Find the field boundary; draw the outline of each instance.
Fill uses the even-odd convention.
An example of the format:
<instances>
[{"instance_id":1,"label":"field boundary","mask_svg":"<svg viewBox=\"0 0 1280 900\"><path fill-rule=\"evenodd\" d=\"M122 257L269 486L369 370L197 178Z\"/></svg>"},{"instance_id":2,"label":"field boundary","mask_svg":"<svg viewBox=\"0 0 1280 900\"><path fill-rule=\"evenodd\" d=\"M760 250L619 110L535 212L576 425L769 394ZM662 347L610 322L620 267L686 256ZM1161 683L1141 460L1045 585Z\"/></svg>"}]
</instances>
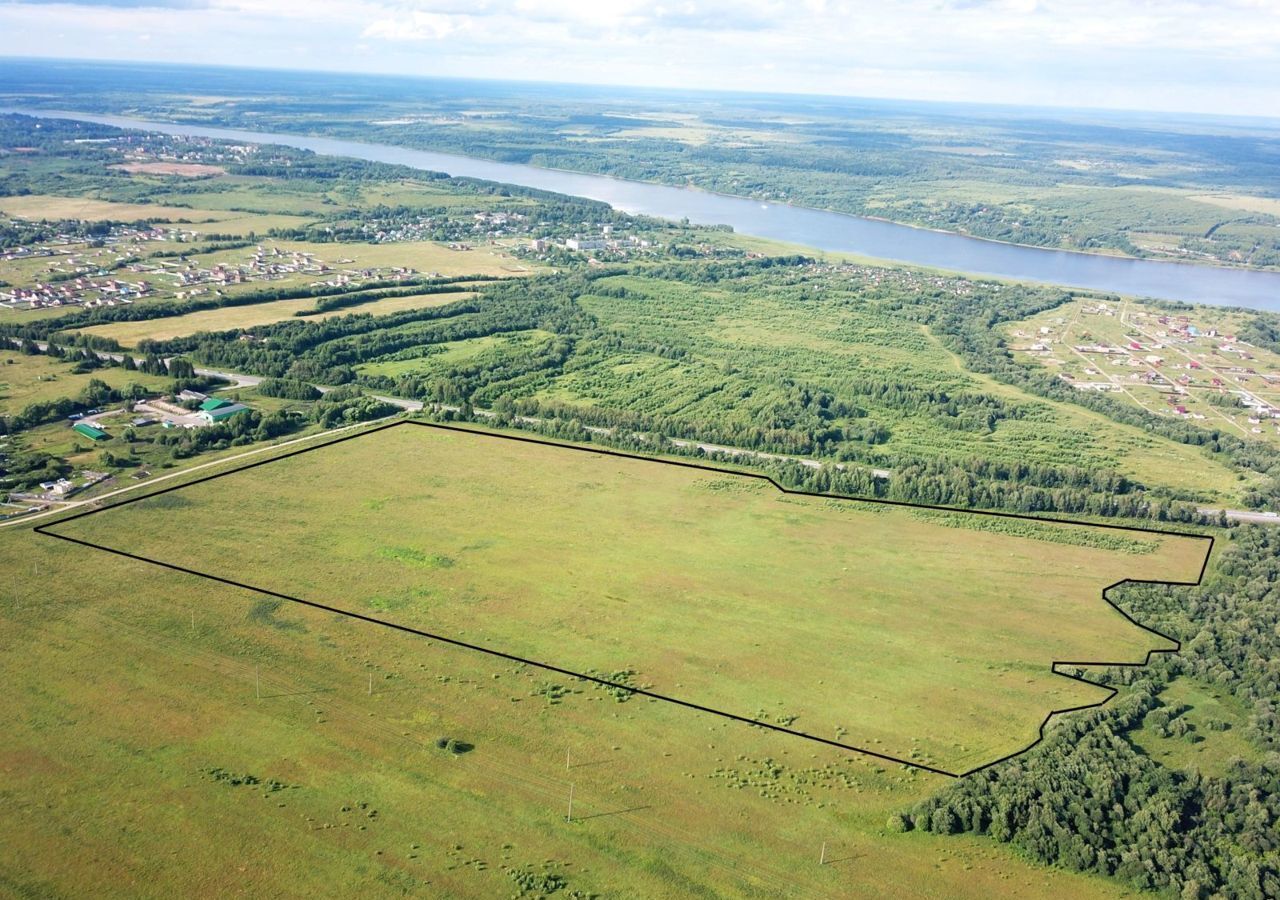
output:
<instances>
[{"instance_id":1,"label":"field boundary","mask_svg":"<svg viewBox=\"0 0 1280 900\"><path fill-rule=\"evenodd\" d=\"M1137 621L1110 598L1110 591L1128 584L1196 586L1202 583L1215 541L1212 535L1128 525L1087 522L996 511L987 511L822 493L786 488L768 475L734 470L693 462L658 458L595 446L572 444L519 435L499 433L449 424L402 420L282 454L83 512L33 528L38 534L134 560L462 648L739 722L951 778L960 778L977 773L1028 752L1044 740L1046 729L1055 716L1103 706L1119 692L1117 688L1063 671L1059 667L1140 667L1148 665L1154 655L1180 652L1182 641ZM1049 711L1040 725L1037 738L1026 747L975 768L954 772L685 700L482 646L200 571L61 534L50 530L66 523L182 489L393 428L409 426L432 429L659 464L764 481L783 494L832 499L849 502L963 513L973 515L1195 539L1208 542L1196 581L1122 579L1102 589L1102 599L1131 624L1175 646L1150 650L1140 663L1103 661L1055 660L1050 665L1052 673L1111 692L1097 702Z\"/></svg>"}]
</instances>

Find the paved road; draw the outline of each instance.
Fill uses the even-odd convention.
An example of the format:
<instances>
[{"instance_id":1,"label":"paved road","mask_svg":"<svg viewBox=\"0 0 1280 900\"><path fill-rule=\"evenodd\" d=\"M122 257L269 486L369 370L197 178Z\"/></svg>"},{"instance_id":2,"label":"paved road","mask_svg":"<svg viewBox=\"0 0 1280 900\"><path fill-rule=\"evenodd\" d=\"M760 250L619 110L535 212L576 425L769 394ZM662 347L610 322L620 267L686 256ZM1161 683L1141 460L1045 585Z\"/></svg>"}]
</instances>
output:
<instances>
[{"instance_id":1,"label":"paved road","mask_svg":"<svg viewBox=\"0 0 1280 900\"><path fill-rule=\"evenodd\" d=\"M253 387L261 383L263 377L238 373L228 372L204 368L194 368L196 375L217 378L231 382L234 388ZM424 409L424 404L420 401L375 394L369 396L396 406L402 409L412 411L418 411ZM326 393L334 389L334 386L312 385L322 393Z\"/></svg>"},{"instance_id":2,"label":"paved road","mask_svg":"<svg viewBox=\"0 0 1280 900\"><path fill-rule=\"evenodd\" d=\"M1275 525L1280 524L1280 514L1267 511L1247 511L1227 509L1225 511L1228 519L1236 522ZM1199 508L1197 512L1210 517L1217 517L1223 510L1216 508Z\"/></svg>"}]
</instances>

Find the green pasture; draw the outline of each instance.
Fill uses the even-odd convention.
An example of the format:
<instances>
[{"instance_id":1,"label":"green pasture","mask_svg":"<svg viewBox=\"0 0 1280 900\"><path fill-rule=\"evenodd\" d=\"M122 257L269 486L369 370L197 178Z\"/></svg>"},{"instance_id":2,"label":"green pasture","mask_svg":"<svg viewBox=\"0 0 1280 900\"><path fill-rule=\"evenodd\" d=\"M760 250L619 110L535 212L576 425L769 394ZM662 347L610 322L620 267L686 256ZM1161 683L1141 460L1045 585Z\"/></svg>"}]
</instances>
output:
<instances>
[{"instance_id":1,"label":"green pasture","mask_svg":"<svg viewBox=\"0 0 1280 900\"><path fill-rule=\"evenodd\" d=\"M13 576L0 596L0 674L9 688L0 706L5 813L0 815L0 893L37 896L98 894L106 883L123 892L166 895L295 894L382 896L514 896L526 885L611 897L984 897L1007 890L1032 898L1123 896L1114 883L1027 863L1007 847L977 838L892 833L886 820L942 787L944 779L638 698L620 704L612 695L540 671L306 609L41 536L28 526L0 529L0 566ZM442 737L472 746L459 756L436 746ZM574 790L574 821L566 822L569 784ZM173 535L198 547L201 535ZM825 841L828 865L817 865Z\"/></svg>"},{"instance_id":2,"label":"green pasture","mask_svg":"<svg viewBox=\"0 0 1280 900\"><path fill-rule=\"evenodd\" d=\"M468 363L482 357L494 356L512 348L546 340L554 336L550 333L537 328L525 331L472 338L431 345L432 352L417 354L405 354L403 358L387 358L356 367L361 374L380 375L396 378L408 374L428 372L436 368ZM456 298L461 295L443 295Z\"/></svg>"},{"instance_id":3,"label":"green pasture","mask_svg":"<svg viewBox=\"0 0 1280 900\"><path fill-rule=\"evenodd\" d=\"M295 318L296 313L314 308L317 300L313 297L265 302L239 306L228 306L154 319L117 322L80 329L86 333L116 340L125 347L132 347L144 339L165 340L199 333L246 329ZM358 313L383 315L402 310L443 305L466 298L466 293L448 293L386 298L357 306L333 310L307 317L311 321Z\"/></svg>"},{"instance_id":4,"label":"green pasture","mask_svg":"<svg viewBox=\"0 0 1280 900\"><path fill-rule=\"evenodd\" d=\"M950 771L964 771L1028 746L1048 710L1102 700L1106 692L1052 674L1054 659L1136 661L1167 643L1127 622L1101 600L1101 589L1125 578L1194 581L1205 556L1203 541L1128 533L1123 548L1090 546L1074 536L1083 526L1042 526L1045 533L957 528L886 507L780 494L764 481L465 433L402 426L59 526L56 532L546 662Z\"/></svg>"}]
</instances>

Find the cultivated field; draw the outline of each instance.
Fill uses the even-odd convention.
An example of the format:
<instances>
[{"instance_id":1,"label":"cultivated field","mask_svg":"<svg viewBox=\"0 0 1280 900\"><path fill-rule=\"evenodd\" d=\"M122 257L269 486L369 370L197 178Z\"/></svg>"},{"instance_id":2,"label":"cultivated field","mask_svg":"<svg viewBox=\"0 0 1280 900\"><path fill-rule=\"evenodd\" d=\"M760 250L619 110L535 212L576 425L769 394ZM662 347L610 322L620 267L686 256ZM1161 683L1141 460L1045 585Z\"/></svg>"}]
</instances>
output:
<instances>
[{"instance_id":1,"label":"cultivated field","mask_svg":"<svg viewBox=\"0 0 1280 900\"><path fill-rule=\"evenodd\" d=\"M433 272L443 275L475 275L499 277L530 274L541 267L510 257L497 248L483 247L467 249L451 249L445 245L430 241L405 241L376 244L344 244L339 246L293 241L278 241L282 250L299 250L315 252L328 258L338 251L344 259L351 259L356 266L408 266L423 272Z\"/></svg>"},{"instance_id":2,"label":"cultivated field","mask_svg":"<svg viewBox=\"0 0 1280 900\"><path fill-rule=\"evenodd\" d=\"M317 300L313 297L218 308L157 319L119 322L81 329L85 332L116 340L125 347L132 347L144 339L165 340L199 333L251 328L294 318L298 312L314 308ZM308 322L358 313L377 315L385 315L403 310L438 306L459 301L473 295L465 292L455 293L415 295L402 297L391 297L356 306L338 309L305 317Z\"/></svg>"},{"instance_id":3,"label":"cultivated field","mask_svg":"<svg viewBox=\"0 0 1280 900\"><path fill-rule=\"evenodd\" d=\"M185 177L195 177L226 174L225 167L201 164L162 162L147 162L143 163L128 163L111 167L132 173L164 175L175 175Z\"/></svg>"},{"instance_id":4,"label":"cultivated field","mask_svg":"<svg viewBox=\"0 0 1280 900\"><path fill-rule=\"evenodd\" d=\"M603 678L919 764L962 773L1028 746L1048 711L1101 701L1107 692L1051 673L1054 660L1137 662L1171 644L1131 624L1101 600L1102 589L1124 578L1189 582L1198 578L1207 542L1198 539L893 508L781 493L762 480L461 432L404 425L53 527L55 533Z\"/></svg>"},{"instance_id":5,"label":"cultivated field","mask_svg":"<svg viewBox=\"0 0 1280 900\"><path fill-rule=\"evenodd\" d=\"M88 198L33 194L13 197L0 197L0 213L36 221L43 220L79 219L89 221L109 220L127 222L143 220L154 220L181 223L185 229L201 234L211 233L244 236L254 233L262 236L272 228L298 227L310 220L294 215L270 213L266 214L218 209L163 205L158 203L126 203Z\"/></svg>"},{"instance_id":6,"label":"cultivated field","mask_svg":"<svg viewBox=\"0 0 1280 900\"><path fill-rule=\"evenodd\" d=\"M146 219L184 219L195 222L232 217L227 213L215 213L183 207L106 201L89 198L45 195L28 195L0 198L0 212L24 218L38 220L44 219L53 220L67 219L132 221Z\"/></svg>"}]
</instances>

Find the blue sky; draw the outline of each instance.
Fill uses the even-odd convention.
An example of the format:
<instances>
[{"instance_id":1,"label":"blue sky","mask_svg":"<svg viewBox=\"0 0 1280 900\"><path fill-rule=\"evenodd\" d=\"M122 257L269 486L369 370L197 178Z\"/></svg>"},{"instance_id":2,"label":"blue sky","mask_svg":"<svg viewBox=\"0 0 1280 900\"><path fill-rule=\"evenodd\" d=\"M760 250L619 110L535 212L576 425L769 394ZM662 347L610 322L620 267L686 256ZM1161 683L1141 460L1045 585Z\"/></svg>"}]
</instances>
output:
<instances>
[{"instance_id":1,"label":"blue sky","mask_svg":"<svg viewBox=\"0 0 1280 900\"><path fill-rule=\"evenodd\" d=\"M73 3L0 0L0 55L180 62L426 75L748 90L1280 116L1280 0L735 0L669 2L630 0L431 0L403 3L366 0L113 0Z\"/></svg>"}]
</instances>

